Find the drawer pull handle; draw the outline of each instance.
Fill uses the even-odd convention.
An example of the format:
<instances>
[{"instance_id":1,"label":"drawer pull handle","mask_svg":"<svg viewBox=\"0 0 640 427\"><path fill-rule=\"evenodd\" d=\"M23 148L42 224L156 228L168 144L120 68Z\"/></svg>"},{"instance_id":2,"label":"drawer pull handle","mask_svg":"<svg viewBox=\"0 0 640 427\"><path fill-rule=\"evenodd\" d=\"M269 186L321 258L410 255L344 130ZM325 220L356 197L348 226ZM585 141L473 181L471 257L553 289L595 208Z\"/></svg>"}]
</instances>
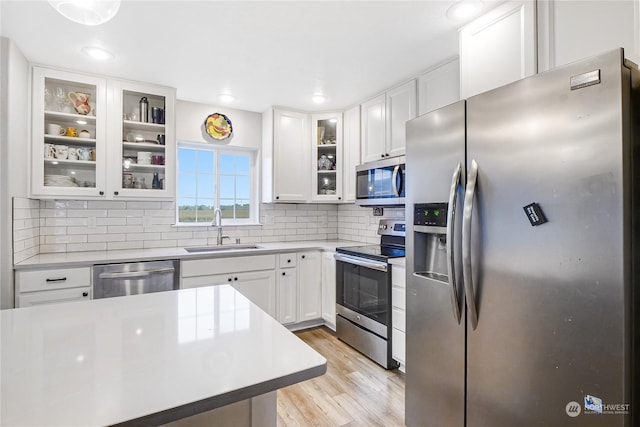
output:
<instances>
[{"instance_id":1,"label":"drawer pull handle","mask_svg":"<svg viewBox=\"0 0 640 427\"><path fill-rule=\"evenodd\" d=\"M46 281L47 283L56 282L63 282L67 280L66 276L61 278L57 278L53 279L47 278Z\"/></svg>"}]
</instances>

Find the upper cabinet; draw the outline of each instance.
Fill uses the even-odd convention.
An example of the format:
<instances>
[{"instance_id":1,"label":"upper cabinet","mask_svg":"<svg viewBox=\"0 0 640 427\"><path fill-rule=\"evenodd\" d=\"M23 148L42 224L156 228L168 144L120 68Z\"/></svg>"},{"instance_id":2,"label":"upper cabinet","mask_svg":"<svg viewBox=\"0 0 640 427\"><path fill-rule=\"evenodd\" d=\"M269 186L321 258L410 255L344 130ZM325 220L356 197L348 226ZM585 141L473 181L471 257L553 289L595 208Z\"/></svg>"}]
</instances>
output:
<instances>
[{"instance_id":1,"label":"upper cabinet","mask_svg":"<svg viewBox=\"0 0 640 427\"><path fill-rule=\"evenodd\" d=\"M32 134L32 166L31 191L34 196L79 197L103 197L106 190L106 131L107 123L106 80L101 78L79 75L57 70L34 68L33 73Z\"/></svg>"},{"instance_id":2,"label":"upper cabinet","mask_svg":"<svg viewBox=\"0 0 640 427\"><path fill-rule=\"evenodd\" d=\"M175 156L175 141L174 120L175 90L168 88L112 80L59 70L36 67L33 70L31 194L41 198L113 199L117 198L154 199L172 199L174 194L173 175ZM143 97L148 101L149 124L142 119L139 102Z\"/></svg>"},{"instance_id":3,"label":"upper cabinet","mask_svg":"<svg viewBox=\"0 0 640 427\"><path fill-rule=\"evenodd\" d=\"M312 126L311 133L311 160L312 180L311 189L313 201L324 202L342 201L342 166L343 161L342 152L343 143L342 118L342 113L324 113L322 114L312 114L311 119Z\"/></svg>"},{"instance_id":4,"label":"upper cabinet","mask_svg":"<svg viewBox=\"0 0 640 427\"><path fill-rule=\"evenodd\" d=\"M537 1L538 40L538 71L544 71L620 47L625 48L625 56L636 63L640 58L640 47L634 22L638 16L638 1L554 1Z\"/></svg>"},{"instance_id":5,"label":"upper cabinet","mask_svg":"<svg viewBox=\"0 0 640 427\"><path fill-rule=\"evenodd\" d=\"M113 174L112 181L113 196L136 197L171 197L174 193L175 156L174 117L175 93L173 89L131 82L116 81L112 85L113 106L118 109L115 113L119 123L110 128L114 133L113 152L115 156L111 170Z\"/></svg>"},{"instance_id":6,"label":"upper cabinet","mask_svg":"<svg viewBox=\"0 0 640 427\"><path fill-rule=\"evenodd\" d=\"M450 104L460 100L460 61L456 58L418 77L418 116Z\"/></svg>"},{"instance_id":7,"label":"upper cabinet","mask_svg":"<svg viewBox=\"0 0 640 427\"><path fill-rule=\"evenodd\" d=\"M263 134L262 163L263 176L262 183L263 189L262 194L263 202L309 202L311 192L309 166L310 159L309 126L309 119L308 114L277 109L271 109L263 114Z\"/></svg>"},{"instance_id":8,"label":"upper cabinet","mask_svg":"<svg viewBox=\"0 0 640 427\"><path fill-rule=\"evenodd\" d=\"M507 2L461 28L459 33L460 49L460 75L461 97L466 98L501 86L537 73L536 52L536 14L534 0L517 2L513 1Z\"/></svg>"},{"instance_id":9,"label":"upper cabinet","mask_svg":"<svg viewBox=\"0 0 640 427\"><path fill-rule=\"evenodd\" d=\"M389 157L404 155L406 142L405 129L406 121L415 118L417 114L417 104L416 81L412 80L404 84L361 104L361 158L362 162L374 161Z\"/></svg>"},{"instance_id":10,"label":"upper cabinet","mask_svg":"<svg viewBox=\"0 0 640 427\"><path fill-rule=\"evenodd\" d=\"M355 106L344 112L343 135L343 183L344 181L343 201L348 202L355 202L356 176L355 169L360 163L360 106Z\"/></svg>"}]
</instances>

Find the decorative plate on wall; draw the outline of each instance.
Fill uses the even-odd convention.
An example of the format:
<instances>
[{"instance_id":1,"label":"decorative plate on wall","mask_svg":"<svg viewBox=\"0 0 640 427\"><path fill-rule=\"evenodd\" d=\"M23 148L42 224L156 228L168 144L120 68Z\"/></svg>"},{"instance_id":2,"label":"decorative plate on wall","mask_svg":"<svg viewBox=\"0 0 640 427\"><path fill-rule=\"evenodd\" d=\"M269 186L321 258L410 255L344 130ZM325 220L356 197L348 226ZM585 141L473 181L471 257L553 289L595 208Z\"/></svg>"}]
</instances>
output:
<instances>
[{"instance_id":1,"label":"decorative plate on wall","mask_svg":"<svg viewBox=\"0 0 640 427\"><path fill-rule=\"evenodd\" d=\"M204 123L204 129L207 136L216 141L220 141L228 139L232 137L233 133L233 128L231 120L225 115L220 113L213 113L207 117Z\"/></svg>"}]
</instances>

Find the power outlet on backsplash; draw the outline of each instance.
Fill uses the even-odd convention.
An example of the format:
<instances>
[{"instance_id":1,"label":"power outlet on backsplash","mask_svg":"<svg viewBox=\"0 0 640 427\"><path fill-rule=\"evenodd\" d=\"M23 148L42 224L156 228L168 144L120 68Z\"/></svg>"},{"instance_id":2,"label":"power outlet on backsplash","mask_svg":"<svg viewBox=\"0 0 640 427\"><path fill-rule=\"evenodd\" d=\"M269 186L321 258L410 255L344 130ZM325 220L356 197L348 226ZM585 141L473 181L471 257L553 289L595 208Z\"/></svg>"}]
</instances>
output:
<instances>
[{"instance_id":1,"label":"power outlet on backsplash","mask_svg":"<svg viewBox=\"0 0 640 427\"><path fill-rule=\"evenodd\" d=\"M373 207L373 216L383 216L383 211L384 213L383 207Z\"/></svg>"}]
</instances>

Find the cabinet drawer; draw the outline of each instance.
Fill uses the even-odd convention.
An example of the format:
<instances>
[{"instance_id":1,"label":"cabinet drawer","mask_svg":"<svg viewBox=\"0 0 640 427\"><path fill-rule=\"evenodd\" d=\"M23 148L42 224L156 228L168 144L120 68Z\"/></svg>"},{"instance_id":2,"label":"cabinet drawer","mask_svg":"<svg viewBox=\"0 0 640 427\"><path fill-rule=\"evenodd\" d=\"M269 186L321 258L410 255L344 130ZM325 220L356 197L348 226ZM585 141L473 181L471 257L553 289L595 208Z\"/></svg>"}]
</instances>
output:
<instances>
[{"instance_id":1,"label":"cabinet drawer","mask_svg":"<svg viewBox=\"0 0 640 427\"><path fill-rule=\"evenodd\" d=\"M405 333L397 329L393 328L392 331L392 358L401 363L405 363L406 346L405 337Z\"/></svg>"},{"instance_id":2,"label":"cabinet drawer","mask_svg":"<svg viewBox=\"0 0 640 427\"><path fill-rule=\"evenodd\" d=\"M229 273L264 270L275 269L276 265L275 255L257 255L253 256L231 257L191 260L182 261L181 266L181 277L190 277L206 275L213 275Z\"/></svg>"},{"instance_id":3,"label":"cabinet drawer","mask_svg":"<svg viewBox=\"0 0 640 427\"><path fill-rule=\"evenodd\" d=\"M392 327L406 333L406 312L393 306L392 311Z\"/></svg>"},{"instance_id":4,"label":"cabinet drawer","mask_svg":"<svg viewBox=\"0 0 640 427\"><path fill-rule=\"evenodd\" d=\"M91 286L91 269L88 267L81 268L59 269L46 270L16 271L15 275L17 291L18 293L59 289L82 287Z\"/></svg>"},{"instance_id":5,"label":"cabinet drawer","mask_svg":"<svg viewBox=\"0 0 640 427\"><path fill-rule=\"evenodd\" d=\"M392 285L395 286L405 288L406 286L406 272L405 268L400 266L392 265Z\"/></svg>"},{"instance_id":6,"label":"cabinet drawer","mask_svg":"<svg viewBox=\"0 0 640 427\"><path fill-rule=\"evenodd\" d=\"M65 289L46 291L23 293L19 294L17 307L25 307L45 304L67 302L72 301L87 300L87 301L91 299L91 287L83 287L81 288Z\"/></svg>"},{"instance_id":7,"label":"cabinet drawer","mask_svg":"<svg viewBox=\"0 0 640 427\"><path fill-rule=\"evenodd\" d=\"M293 252L291 253L279 254L278 257L278 265L280 268L295 267L297 258L297 253Z\"/></svg>"},{"instance_id":8,"label":"cabinet drawer","mask_svg":"<svg viewBox=\"0 0 640 427\"><path fill-rule=\"evenodd\" d=\"M402 288L399 288L394 286L392 289L392 306L395 307L405 310L406 308L406 290Z\"/></svg>"}]
</instances>

